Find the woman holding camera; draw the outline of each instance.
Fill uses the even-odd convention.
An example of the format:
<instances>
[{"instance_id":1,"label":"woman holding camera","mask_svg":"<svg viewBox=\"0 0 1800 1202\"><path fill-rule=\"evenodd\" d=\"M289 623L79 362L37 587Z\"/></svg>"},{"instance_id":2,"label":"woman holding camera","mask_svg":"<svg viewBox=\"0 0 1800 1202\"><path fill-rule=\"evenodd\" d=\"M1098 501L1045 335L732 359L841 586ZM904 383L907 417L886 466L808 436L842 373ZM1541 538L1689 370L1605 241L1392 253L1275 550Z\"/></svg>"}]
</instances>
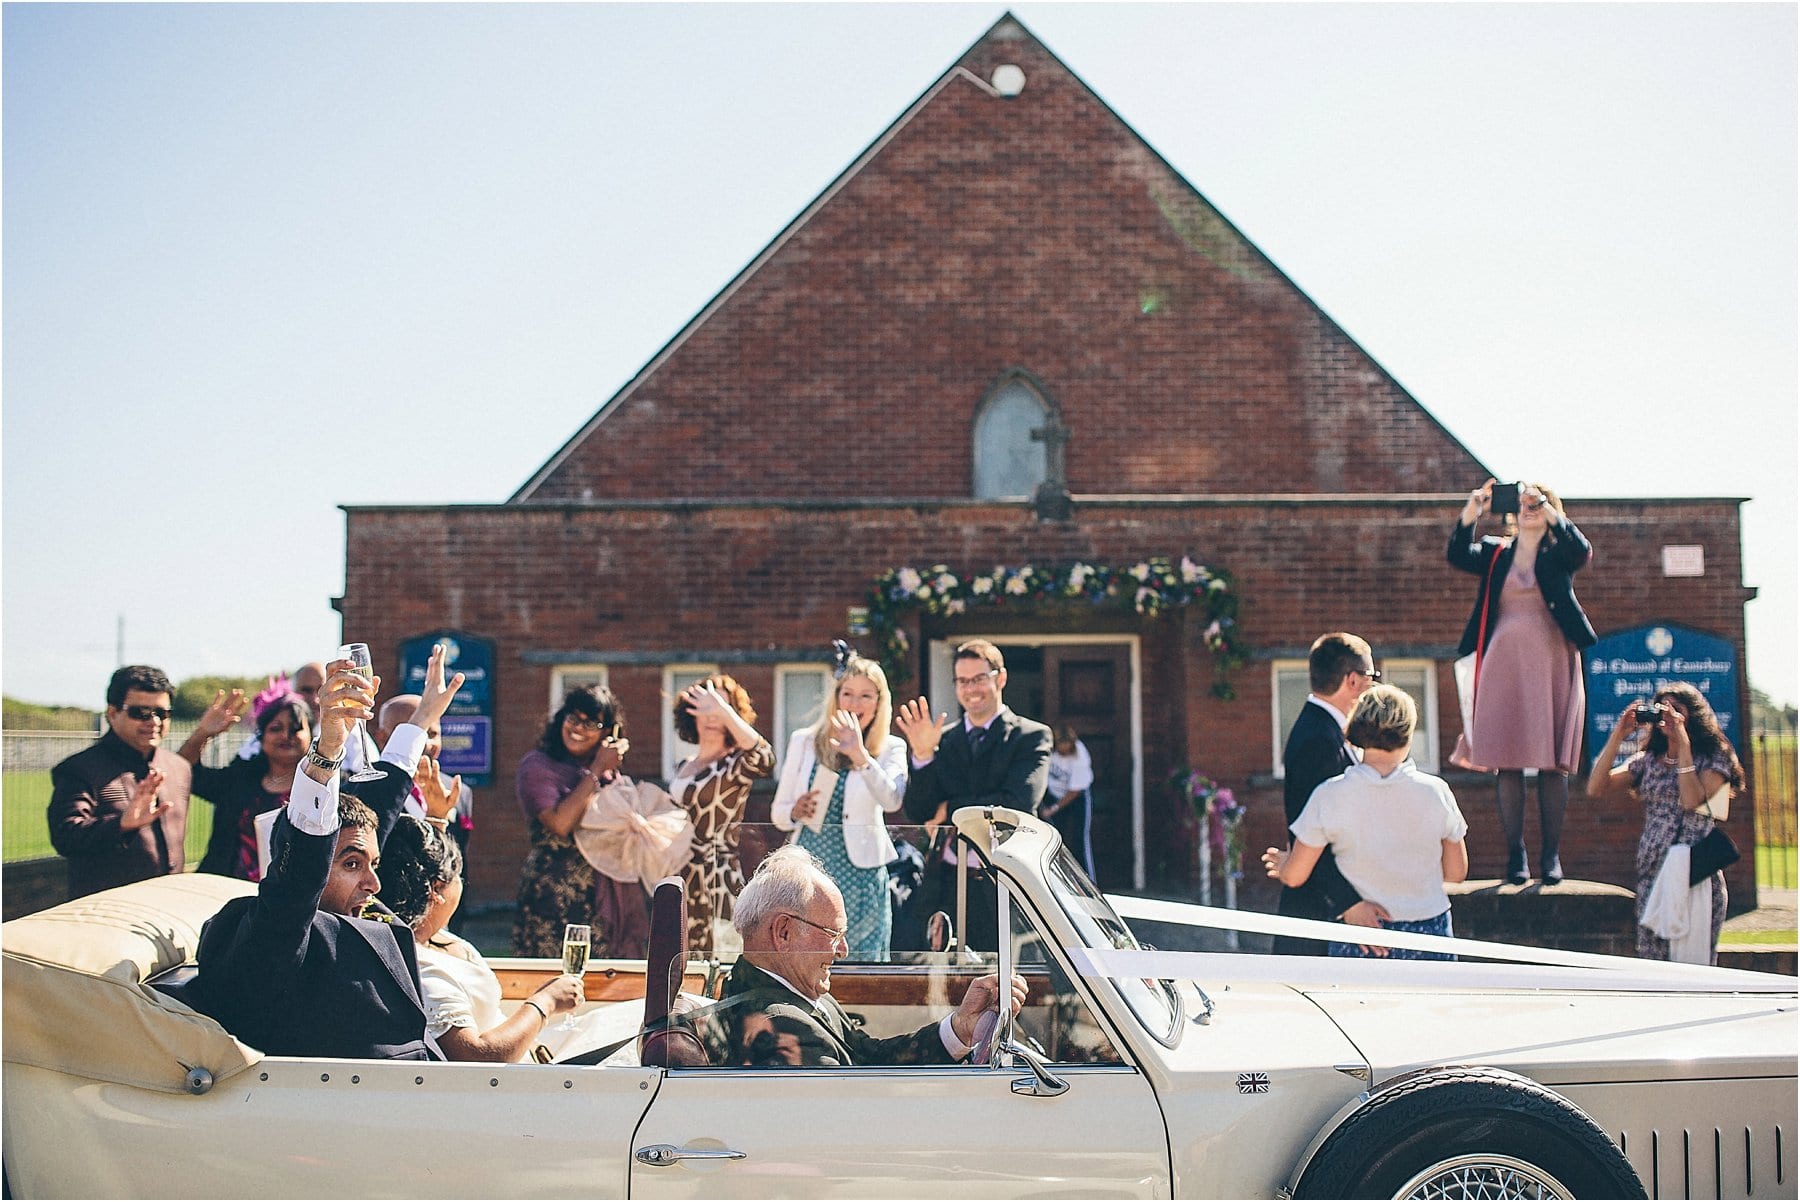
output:
<instances>
[{"instance_id":1,"label":"woman holding camera","mask_svg":"<svg viewBox=\"0 0 1800 1202\"><path fill-rule=\"evenodd\" d=\"M1699 844L1715 827L1708 801L1724 788L1735 794L1745 783L1742 767L1704 696L1689 683L1668 683L1658 690L1649 706L1635 701L1621 712L1604 749L1595 757L1586 786L1590 796L1597 798L1624 793L1636 797L1644 806L1644 825L1636 857L1637 954L1640 958L1670 960L1670 943L1643 925L1646 904L1670 846ZM1721 871L1711 874L1711 921L1709 962L1716 963L1718 940L1726 912L1727 891ZM1612 768L1626 736L1641 728L1649 729L1649 738L1622 766Z\"/></svg>"},{"instance_id":2,"label":"woman holding camera","mask_svg":"<svg viewBox=\"0 0 1800 1202\"><path fill-rule=\"evenodd\" d=\"M1507 849L1506 879L1523 885L1530 877L1524 842L1524 769L1537 769L1541 837L1540 876L1547 886L1564 879L1558 848L1568 799L1568 777L1579 765L1586 701L1579 653L1598 639L1574 594L1572 576L1592 559L1592 546L1563 512L1555 494L1541 484L1498 486L1492 478L1469 494L1448 544L1447 559L1453 567L1483 577L1457 655L1476 655L1472 718L1451 762L1498 773L1497 802ZM1476 521L1491 510L1504 517L1505 535L1475 538Z\"/></svg>"}]
</instances>

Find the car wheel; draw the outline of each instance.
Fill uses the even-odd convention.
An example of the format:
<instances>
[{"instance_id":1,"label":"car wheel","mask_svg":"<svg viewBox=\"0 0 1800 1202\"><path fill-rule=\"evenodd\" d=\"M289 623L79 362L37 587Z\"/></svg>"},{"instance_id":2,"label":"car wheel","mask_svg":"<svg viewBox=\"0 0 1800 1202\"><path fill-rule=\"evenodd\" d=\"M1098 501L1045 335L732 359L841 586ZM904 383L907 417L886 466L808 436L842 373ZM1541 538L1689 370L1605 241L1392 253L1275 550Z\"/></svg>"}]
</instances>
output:
<instances>
[{"instance_id":1,"label":"car wheel","mask_svg":"<svg viewBox=\"0 0 1800 1202\"><path fill-rule=\"evenodd\" d=\"M1393 1198L1496 1199L1645 1198L1644 1188L1622 1153L1595 1123L1571 1103L1527 1078L1493 1068L1434 1069L1402 1079L1381 1090L1337 1127L1319 1148L1294 1191L1294 1198Z\"/></svg>"}]
</instances>

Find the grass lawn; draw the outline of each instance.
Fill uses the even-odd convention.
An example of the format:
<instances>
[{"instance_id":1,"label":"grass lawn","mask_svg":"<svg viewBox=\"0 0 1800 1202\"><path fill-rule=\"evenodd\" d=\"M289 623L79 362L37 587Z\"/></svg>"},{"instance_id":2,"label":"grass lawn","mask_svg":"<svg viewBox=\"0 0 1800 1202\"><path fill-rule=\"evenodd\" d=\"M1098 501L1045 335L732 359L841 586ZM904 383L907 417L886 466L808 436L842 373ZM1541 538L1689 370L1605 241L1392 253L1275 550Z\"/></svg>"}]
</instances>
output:
<instances>
[{"instance_id":1,"label":"grass lawn","mask_svg":"<svg viewBox=\"0 0 1800 1202\"><path fill-rule=\"evenodd\" d=\"M46 810L52 791L50 772L7 772L0 776L0 842L0 858L6 862L55 856L49 839ZM196 799L190 805L185 842L186 858L196 864L204 852L212 824L213 808L209 803Z\"/></svg>"},{"instance_id":2,"label":"grass lawn","mask_svg":"<svg viewBox=\"0 0 1800 1202\"><path fill-rule=\"evenodd\" d=\"M1800 934L1794 929L1764 931L1733 931L1727 930L1721 933L1720 946L1733 945L1794 945L1800 938Z\"/></svg>"}]
</instances>

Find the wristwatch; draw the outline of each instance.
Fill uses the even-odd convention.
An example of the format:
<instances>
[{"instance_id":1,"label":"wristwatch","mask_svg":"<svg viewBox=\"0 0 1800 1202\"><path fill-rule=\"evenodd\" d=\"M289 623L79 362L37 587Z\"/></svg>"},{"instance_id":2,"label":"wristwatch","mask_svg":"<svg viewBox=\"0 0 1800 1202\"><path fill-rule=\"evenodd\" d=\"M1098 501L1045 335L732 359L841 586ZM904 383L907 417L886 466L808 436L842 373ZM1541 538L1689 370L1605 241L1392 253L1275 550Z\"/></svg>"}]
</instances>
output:
<instances>
[{"instance_id":1,"label":"wristwatch","mask_svg":"<svg viewBox=\"0 0 1800 1202\"><path fill-rule=\"evenodd\" d=\"M344 758L342 751L337 759L328 758L322 755L315 749L309 749L304 758L306 762L319 769L328 773L336 772L340 767Z\"/></svg>"}]
</instances>

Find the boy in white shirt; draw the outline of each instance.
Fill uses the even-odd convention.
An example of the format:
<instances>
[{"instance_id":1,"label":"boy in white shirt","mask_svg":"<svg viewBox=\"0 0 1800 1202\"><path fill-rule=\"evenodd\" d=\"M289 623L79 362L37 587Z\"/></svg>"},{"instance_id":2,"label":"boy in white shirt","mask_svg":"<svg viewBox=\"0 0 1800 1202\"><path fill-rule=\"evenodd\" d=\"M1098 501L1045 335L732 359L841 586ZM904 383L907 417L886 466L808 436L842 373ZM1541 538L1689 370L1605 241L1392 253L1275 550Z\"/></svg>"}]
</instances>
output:
<instances>
[{"instance_id":1,"label":"boy in white shirt","mask_svg":"<svg viewBox=\"0 0 1800 1202\"><path fill-rule=\"evenodd\" d=\"M1363 749L1363 761L1319 786L1291 828L1296 841L1291 852L1269 848L1262 857L1269 874L1291 887L1305 883L1324 849L1329 845L1346 880L1366 899L1381 904L1391 917L1381 924L1385 929L1446 936L1452 934L1450 903L1443 883L1461 883L1467 876L1466 823L1446 782L1418 770L1407 754L1418 715L1411 697L1394 686L1376 685L1359 697L1346 732L1349 742ZM1384 948L1395 959L1455 959L1447 954ZM1332 956L1370 955L1354 943L1331 943Z\"/></svg>"}]
</instances>

